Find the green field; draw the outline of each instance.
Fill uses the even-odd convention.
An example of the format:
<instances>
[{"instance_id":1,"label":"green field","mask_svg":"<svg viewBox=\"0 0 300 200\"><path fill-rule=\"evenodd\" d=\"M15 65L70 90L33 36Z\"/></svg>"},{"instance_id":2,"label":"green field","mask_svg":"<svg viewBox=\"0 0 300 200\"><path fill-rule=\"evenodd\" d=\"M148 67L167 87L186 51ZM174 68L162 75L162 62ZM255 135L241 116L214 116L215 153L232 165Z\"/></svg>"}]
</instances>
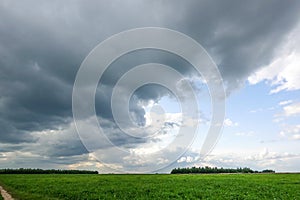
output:
<instances>
[{"instance_id":1,"label":"green field","mask_svg":"<svg viewBox=\"0 0 300 200\"><path fill-rule=\"evenodd\" d=\"M37 175L0 175L0 184L16 197L19 199L117 199L289 199L300 199L300 174L232 174L198 175L46 175L41 174Z\"/></svg>"}]
</instances>

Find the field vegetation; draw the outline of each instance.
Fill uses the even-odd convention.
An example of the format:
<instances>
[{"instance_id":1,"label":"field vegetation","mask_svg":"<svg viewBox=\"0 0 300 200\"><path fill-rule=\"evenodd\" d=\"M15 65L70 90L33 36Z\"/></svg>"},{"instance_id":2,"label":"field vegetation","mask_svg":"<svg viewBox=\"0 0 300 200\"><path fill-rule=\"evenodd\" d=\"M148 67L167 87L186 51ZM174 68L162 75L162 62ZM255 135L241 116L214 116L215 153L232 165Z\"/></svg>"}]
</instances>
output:
<instances>
[{"instance_id":1,"label":"field vegetation","mask_svg":"<svg viewBox=\"0 0 300 200\"><path fill-rule=\"evenodd\" d=\"M0 174L0 184L14 196L19 199L31 200L40 199L116 199L290 199L299 199L300 195L300 174L276 174L271 174L166 174L138 175L128 174L122 175L74 174Z\"/></svg>"}]
</instances>

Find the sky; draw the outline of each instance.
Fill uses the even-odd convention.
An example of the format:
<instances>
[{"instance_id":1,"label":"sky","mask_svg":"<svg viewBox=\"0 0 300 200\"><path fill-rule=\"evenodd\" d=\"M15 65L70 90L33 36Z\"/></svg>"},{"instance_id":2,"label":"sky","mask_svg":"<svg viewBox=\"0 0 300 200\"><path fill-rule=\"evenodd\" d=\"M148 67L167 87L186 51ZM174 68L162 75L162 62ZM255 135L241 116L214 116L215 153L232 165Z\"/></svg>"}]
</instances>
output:
<instances>
[{"instance_id":1,"label":"sky","mask_svg":"<svg viewBox=\"0 0 300 200\"><path fill-rule=\"evenodd\" d=\"M0 0L0 168L24 168L95 169L102 173L115 172L137 172L141 170L167 172L176 167L204 166L221 167L249 167L256 170L271 169L281 172L300 172L300 6L300 1L225 0L153 1L140 0L124 1L85 1L81 0L67 1L18 1ZM207 85L207 81L195 71L192 65L177 55L162 50L146 49L133 51L116 59L106 70L100 80L95 93L95 104L96 118L104 133L94 132L96 124L90 123L90 115L74 121L72 106L72 95L74 84L82 62L97 45L113 35L123 31L144 27L159 27L178 31L192 38L202 46L218 68L225 88L225 116L222 130L214 147L208 155L201 155L200 152L212 120L212 94ZM190 83L197 98L199 112L197 116L183 116L181 105L190 105L190 111L194 110L187 88L182 89L179 98L168 88L155 84L149 84L138 88L130 97L125 96L129 90L129 83L121 86L117 95L116 108L123 124L120 128L111 107L112 94L119 80L135 66L148 63L159 63L172 67L185 78L179 80L171 76L163 76L156 71L151 70L135 79L159 78L176 87L182 83ZM89 136L87 140L97 146L96 153L90 151L78 130L82 126ZM171 143L175 140L182 141L182 145L170 149ZM165 37L165 42L177 42ZM178 130L184 130L186 135L180 135ZM121 100L128 100L128 106ZM115 151L115 146L123 151ZM196 123L198 130L193 132ZM111 143L104 142L107 138Z\"/></svg>"}]
</instances>

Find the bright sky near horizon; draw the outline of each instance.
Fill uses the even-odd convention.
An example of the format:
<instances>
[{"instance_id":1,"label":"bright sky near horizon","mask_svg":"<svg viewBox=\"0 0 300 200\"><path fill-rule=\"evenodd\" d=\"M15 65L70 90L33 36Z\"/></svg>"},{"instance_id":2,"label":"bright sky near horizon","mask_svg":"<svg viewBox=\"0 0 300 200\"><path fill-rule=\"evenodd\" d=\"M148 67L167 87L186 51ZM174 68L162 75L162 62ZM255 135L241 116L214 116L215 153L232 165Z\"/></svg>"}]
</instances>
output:
<instances>
[{"instance_id":1,"label":"bright sky near horizon","mask_svg":"<svg viewBox=\"0 0 300 200\"><path fill-rule=\"evenodd\" d=\"M188 127L193 126L196 120L200 125L195 141L188 150L171 165L161 171L166 172L175 167L200 166L233 167L249 167L256 170L271 169L278 171L300 171L300 1L292 1L286 2L278 0L265 1L255 0L244 1L232 0L219 1L215 0L192 1L110 1L106 0L96 1L16 1L0 0L0 168L27 168L97 169L101 172L111 172L115 169L122 171L130 171L144 165L156 165L158 160L152 161L147 155L165 148L173 141L180 126ZM176 30L189 36L202 45L216 64L222 76L226 91L226 114L222 133L214 149L205 157L198 156L211 121L211 103L208 89L203 79L196 76L187 62L170 53L146 49L130 53L121 57L111 64L100 81L102 85L97 88L96 98L96 110L99 123L114 145L127 150L131 156L118 155L104 144L99 150L102 161L98 161L92 153L87 151L76 131L72 113L72 91L76 75L82 62L92 49L107 38L122 31L143 27L161 27ZM135 138L125 134L116 125L112 114L110 97L115 84L122 74L134 66L150 62L169 65L184 75L192 85L197 94L200 112L199 119L192 118L183 120L178 102L169 90L155 85L151 85L138 89L130 101L131 119L138 125L153 128L161 128L160 133L148 138L150 129L142 133L145 138ZM156 114L150 112L154 105L160 105L166 113L163 126L151 118ZM158 162L165 163L172 162L168 158L180 153L173 149L164 154ZM140 134L138 127L127 124L125 128L135 134ZM171 83L174 77L161 77ZM160 76L154 72L146 76ZM82 125L89 119L82 119ZM125 84L124 91L128 89ZM120 94L120 99L125 98Z\"/></svg>"}]
</instances>

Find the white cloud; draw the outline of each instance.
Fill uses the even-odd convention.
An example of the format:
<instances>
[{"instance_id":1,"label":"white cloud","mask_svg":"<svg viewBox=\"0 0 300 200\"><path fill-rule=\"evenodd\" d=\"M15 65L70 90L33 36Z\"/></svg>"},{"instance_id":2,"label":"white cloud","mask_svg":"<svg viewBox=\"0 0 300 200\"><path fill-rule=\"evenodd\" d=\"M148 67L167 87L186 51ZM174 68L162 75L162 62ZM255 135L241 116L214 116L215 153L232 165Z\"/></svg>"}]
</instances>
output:
<instances>
[{"instance_id":1,"label":"white cloud","mask_svg":"<svg viewBox=\"0 0 300 200\"><path fill-rule=\"evenodd\" d=\"M261 108L257 109L248 111L251 113L263 112L262 111L264 110Z\"/></svg>"},{"instance_id":2,"label":"white cloud","mask_svg":"<svg viewBox=\"0 0 300 200\"><path fill-rule=\"evenodd\" d=\"M293 102L292 100L288 100L286 101L280 101L278 105L282 107L282 111L281 112L274 115L274 117L273 122L278 123L284 123L284 121L288 120L289 117L296 117L300 116L300 102Z\"/></svg>"},{"instance_id":3,"label":"white cloud","mask_svg":"<svg viewBox=\"0 0 300 200\"><path fill-rule=\"evenodd\" d=\"M292 100L285 100L287 101L283 101L279 102L279 105L282 106L287 105L293 102Z\"/></svg>"},{"instance_id":4,"label":"white cloud","mask_svg":"<svg viewBox=\"0 0 300 200\"><path fill-rule=\"evenodd\" d=\"M287 158L294 157L298 157L300 156L299 154L295 154L286 152L280 153L271 151L273 152L271 152L267 149L269 148L265 148L260 152L256 153L245 158L246 160L253 161L257 161L270 162L269 160L285 159ZM262 164L265 165L266 163Z\"/></svg>"},{"instance_id":5,"label":"white cloud","mask_svg":"<svg viewBox=\"0 0 300 200\"><path fill-rule=\"evenodd\" d=\"M229 127L238 126L238 123L237 122L233 122L231 119L227 118L224 120L224 126Z\"/></svg>"},{"instance_id":6,"label":"white cloud","mask_svg":"<svg viewBox=\"0 0 300 200\"><path fill-rule=\"evenodd\" d=\"M299 115L300 113L300 102L296 102L298 103L294 103L283 107L284 113L284 115L290 117L288 116L292 116Z\"/></svg>"},{"instance_id":7,"label":"white cloud","mask_svg":"<svg viewBox=\"0 0 300 200\"><path fill-rule=\"evenodd\" d=\"M225 153L221 152L214 154L209 155L202 160L201 161L200 166L203 166L203 163L208 166L212 166L229 168L242 167L249 167L255 170L260 170L268 168L273 169L277 171L294 171L299 170L295 167L295 163L300 164L299 161L300 154L291 153L285 152L279 152L271 151L267 148L264 148L259 151L251 152L243 152L235 153L229 152ZM294 163L292 167L290 163Z\"/></svg>"},{"instance_id":8,"label":"white cloud","mask_svg":"<svg viewBox=\"0 0 300 200\"><path fill-rule=\"evenodd\" d=\"M87 157L85 160L79 161L69 165L65 165L65 168L71 169L88 170L96 170L100 173L110 173L111 171L111 169L113 169L121 171L122 169L122 165L120 164L110 164L102 163L97 160L92 153L90 153L85 156Z\"/></svg>"},{"instance_id":9,"label":"white cloud","mask_svg":"<svg viewBox=\"0 0 300 200\"><path fill-rule=\"evenodd\" d=\"M251 84L256 84L262 81L268 82L273 88L269 93L277 93L284 90L290 91L295 90L300 90L300 36L299 38L300 32L300 25L287 37L287 41L282 45L280 49L278 49L276 58L268 65L263 67L258 71L248 77L248 82Z\"/></svg>"},{"instance_id":10,"label":"white cloud","mask_svg":"<svg viewBox=\"0 0 300 200\"><path fill-rule=\"evenodd\" d=\"M288 139L296 140L300 140L300 124L296 125L284 125L283 129L280 133L280 136L290 138Z\"/></svg>"},{"instance_id":11,"label":"white cloud","mask_svg":"<svg viewBox=\"0 0 300 200\"><path fill-rule=\"evenodd\" d=\"M197 155L196 157L190 156L182 156L178 161L177 159L177 163L184 163L182 162L188 163L192 163L198 160L199 158Z\"/></svg>"},{"instance_id":12,"label":"white cloud","mask_svg":"<svg viewBox=\"0 0 300 200\"><path fill-rule=\"evenodd\" d=\"M238 132L234 135L239 136L243 136L250 137L254 135L254 132L252 131L248 131L250 132Z\"/></svg>"}]
</instances>

